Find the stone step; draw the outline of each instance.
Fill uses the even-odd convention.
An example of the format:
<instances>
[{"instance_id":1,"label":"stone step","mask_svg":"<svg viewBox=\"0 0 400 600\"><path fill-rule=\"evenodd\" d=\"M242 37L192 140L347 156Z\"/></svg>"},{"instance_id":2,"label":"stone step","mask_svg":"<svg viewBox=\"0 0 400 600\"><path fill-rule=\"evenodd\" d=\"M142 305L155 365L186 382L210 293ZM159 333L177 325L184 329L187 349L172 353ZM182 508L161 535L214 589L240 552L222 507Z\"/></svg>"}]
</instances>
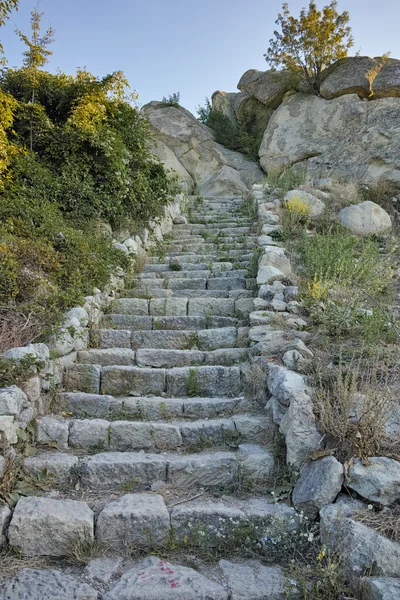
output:
<instances>
[{"instance_id":1,"label":"stone step","mask_svg":"<svg viewBox=\"0 0 400 600\"><path fill-rule=\"evenodd\" d=\"M147 316L136 317L131 315L110 313L103 316L101 324L101 327L106 328L137 330L195 330L211 328L228 327L236 327L236 320L231 317L226 317L212 316L207 318L198 316L159 316L155 317ZM251 292L241 292L245 294Z\"/></svg>"},{"instance_id":2,"label":"stone step","mask_svg":"<svg viewBox=\"0 0 400 600\"><path fill-rule=\"evenodd\" d=\"M132 395L160 395L165 394L171 397L194 396L239 396L242 390L242 385L239 367L209 366L173 368L169 369L155 368L143 368L128 366L106 366L101 369L101 379L100 392L107 395L121 396ZM80 372L76 373L73 389L63 388L69 391L87 391L84 386L86 373L82 373L82 383L79 379Z\"/></svg>"},{"instance_id":3,"label":"stone step","mask_svg":"<svg viewBox=\"0 0 400 600\"><path fill-rule=\"evenodd\" d=\"M57 406L58 410L68 414L72 417L114 420L148 420L153 421L173 419L186 419L190 420L208 418L229 417L238 412L249 410L249 404L242 396L229 398L225 397L216 397L212 398L200 397L167 398L160 396L132 397L121 397L117 398L108 395L88 394L80 392L64 392L59 394Z\"/></svg>"},{"instance_id":4,"label":"stone step","mask_svg":"<svg viewBox=\"0 0 400 600\"><path fill-rule=\"evenodd\" d=\"M229 229L246 228L250 231L254 227L254 223L248 220L235 221L230 218L223 219L219 217L219 218L205 220L202 223L200 217L197 222L191 220L190 223L174 226L174 231L188 231L194 233L210 230L213 231L217 229Z\"/></svg>"},{"instance_id":5,"label":"stone step","mask_svg":"<svg viewBox=\"0 0 400 600\"><path fill-rule=\"evenodd\" d=\"M207 351L217 350L223 348L234 348L236 344L237 332L236 327L226 327L212 328L210 327L205 329L185 330L162 330L164 329L142 330L98 329L91 332L92 347L101 349L120 348L130 348L134 350L141 348L170 349L190 350L195 349ZM222 299L226 302L231 301L228 299Z\"/></svg>"},{"instance_id":6,"label":"stone step","mask_svg":"<svg viewBox=\"0 0 400 600\"><path fill-rule=\"evenodd\" d=\"M223 236L232 234L233 235L246 235L254 232L253 227L246 225L242 225L230 222L222 223L217 221L214 223L205 225L201 224L193 225L191 224L175 226L172 233L175 239L179 239L185 232L188 236L193 235L199 235L203 236L204 233L211 233L214 237L219 235Z\"/></svg>"},{"instance_id":7,"label":"stone step","mask_svg":"<svg viewBox=\"0 0 400 600\"><path fill-rule=\"evenodd\" d=\"M170 273L174 271L176 272L185 273L193 271L210 271L212 272L227 271L232 269L232 262L218 262L208 261L208 263L194 262L195 263L186 262L178 258L173 261L163 263L151 264L146 264L143 271L145 273ZM175 267L171 269L171 263L174 265L179 265L179 269Z\"/></svg>"},{"instance_id":8,"label":"stone step","mask_svg":"<svg viewBox=\"0 0 400 600\"><path fill-rule=\"evenodd\" d=\"M232 348L220 349L208 352L197 350L185 350L139 349L135 351L127 348L113 348L111 349L94 349L79 351L77 357L78 364L89 364L105 366L109 365L132 366L164 368L180 367L185 366L218 365L227 366L236 365L247 360L248 356L248 349L244 348Z\"/></svg>"},{"instance_id":9,"label":"stone step","mask_svg":"<svg viewBox=\"0 0 400 600\"><path fill-rule=\"evenodd\" d=\"M200 292L199 297L191 298L144 299L132 298L120 298L112 303L111 308L113 312L121 314L128 314L138 316L213 316L217 316L235 317L235 299L202 298ZM245 280L245 288L251 289L254 284L254 280ZM185 289L183 283L190 283L190 280L183 280L181 289Z\"/></svg>"},{"instance_id":10,"label":"stone step","mask_svg":"<svg viewBox=\"0 0 400 600\"><path fill-rule=\"evenodd\" d=\"M194 452L210 448L222 450L236 449L242 444L262 443L266 438L269 422L265 415L261 416L242 414L236 414L230 417L189 420L173 419L167 422L165 420L151 421L124 419L115 411L116 420L99 419L63 419L47 417L37 420L38 441L58 446L60 450L79 449L95 452L113 451L126 452L143 450L148 451L184 450Z\"/></svg>"},{"instance_id":11,"label":"stone step","mask_svg":"<svg viewBox=\"0 0 400 600\"><path fill-rule=\"evenodd\" d=\"M210 488L235 484L239 479L239 462L236 453L231 451L210 451L191 454L171 453L116 452L102 452L80 458L65 454L49 453L35 456L25 460L25 468L31 475L46 470L66 486L68 482L76 487L77 479L81 488L94 490L98 493L107 490L121 491L129 486L136 491L151 489L153 485L169 485L177 489L192 489L200 486ZM57 460L50 457L57 456Z\"/></svg>"},{"instance_id":12,"label":"stone step","mask_svg":"<svg viewBox=\"0 0 400 600\"><path fill-rule=\"evenodd\" d=\"M246 238L246 240L241 242L233 242L229 240L220 238L222 240L218 243L212 243L204 241L202 244L197 243L185 244L181 243L177 244L171 244L168 248L166 254L171 255L174 253L180 253L190 251L188 250L201 254L215 251L216 252L227 252L231 250L239 250L243 251L251 249L258 245L257 239L250 238Z\"/></svg>"}]
</instances>

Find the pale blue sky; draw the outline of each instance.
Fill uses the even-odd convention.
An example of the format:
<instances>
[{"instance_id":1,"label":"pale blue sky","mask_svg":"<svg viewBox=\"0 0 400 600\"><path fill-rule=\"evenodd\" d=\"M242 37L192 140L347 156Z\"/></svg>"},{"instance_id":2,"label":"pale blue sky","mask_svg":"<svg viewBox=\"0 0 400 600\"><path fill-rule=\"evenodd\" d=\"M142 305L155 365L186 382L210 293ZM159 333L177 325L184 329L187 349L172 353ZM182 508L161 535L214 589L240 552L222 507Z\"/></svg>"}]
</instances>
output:
<instances>
[{"instance_id":1,"label":"pale blue sky","mask_svg":"<svg viewBox=\"0 0 400 600\"><path fill-rule=\"evenodd\" d=\"M282 2L277 0L140 0L41 0L40 7L44 13L43 26L51 25L56 31L52 49L54 54L47 68L51 71L58 69L73 74L78 66L85 67L95 75L102 76L116 70L123 70L128 78L132 88L138 91L140 104L180 91L182 105L192 111L216 90L234 91L241 75L250 68L264 70L268 68L263 56L274 30L277 13L281 10ZM339 0L338 11L349 10L355 42L354 52L358 50L364 55L377 56L387 51L395 58L400 58L400 0L383 0L367 4L366 0ZM1 29L1 37L10 66L21 66L23 46L14 33L15 26L28 33L30 12L35 5L35 0L20 0L20 10L12 15L6 26ZM289 0L290 12L296 16L308 0ZM317 1L317 5L323 7L329 0Z\"/></svg>"}]
</instances>

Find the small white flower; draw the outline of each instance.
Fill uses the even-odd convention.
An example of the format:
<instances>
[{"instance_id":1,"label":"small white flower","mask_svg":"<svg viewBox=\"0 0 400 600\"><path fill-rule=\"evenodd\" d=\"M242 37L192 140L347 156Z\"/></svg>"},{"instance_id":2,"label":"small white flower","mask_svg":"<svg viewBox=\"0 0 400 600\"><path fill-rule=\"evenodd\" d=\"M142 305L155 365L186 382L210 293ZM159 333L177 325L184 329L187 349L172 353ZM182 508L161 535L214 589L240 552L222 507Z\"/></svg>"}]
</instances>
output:
<instances>
[{"instance_id":1,"label":"small white flower","mask_svg":"<svg viewBox=\"0 0 400 600\"><path fill-rule=\"evenodd\" d=\"M368 506L368 510L373 510L373 505L369 504Z\"/></svg>"}]
</instances>

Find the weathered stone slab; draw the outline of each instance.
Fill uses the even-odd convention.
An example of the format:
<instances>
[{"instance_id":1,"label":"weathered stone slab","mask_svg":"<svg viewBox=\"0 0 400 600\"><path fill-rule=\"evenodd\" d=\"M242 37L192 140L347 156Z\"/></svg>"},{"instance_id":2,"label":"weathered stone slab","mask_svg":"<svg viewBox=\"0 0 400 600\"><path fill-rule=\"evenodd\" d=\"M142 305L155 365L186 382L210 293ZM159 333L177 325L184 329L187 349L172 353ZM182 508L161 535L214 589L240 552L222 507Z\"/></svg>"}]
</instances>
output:
<instances>
[{"instance_id":1,"label":"weathered stone slab","mask_svg":"<svg viewBox=\"0 0 400 600\"><path fill-rule=\"evenodd\" d=\"M186 316L187 312L188 300L185 298L170 298L166 299L151 299L149 313L153 316Z\"/></svg>"},{"instance_id":2,"label":"weathered stone slab","mask_svg":"<svg viewBox=\"0 0 400 600\"><path fill-rule=\"evenodd\" d=\"M228 592L220 585L202 576L193 569L172 564L154 557L148 557L133 569L124 574L118 582L103 596L102 600L206 600L228 600Z\"/></svg>"},{"instance_id":3,"label":"weathered stone slab","mask_svg":"<svg viewBox=\"0 0 400 600\"><path fill-rule=\"evenodd\" d=\"M179 427L169 424L123 421L116 421L111 423L109 427L110 435L110 446L112 450L121 451L137 450L155 448L163 449L168 448L174 448L182 444L182 440Z\"/></svg>"},{"instance_id":4,"label":"weathered stone slab","mask_svg":"<svg viewBox=\"0 0 400 600\"><path fill-rule=\"evenodd\" d=\"M221 328L213 328L202 330L197 332L197 345L200 350L207 351L211 351L226 348L232 348L236 346L237 332L236 327L223 327Z\"/></svg>"},{"instance_id":5,"label":"weathered stone slab","mask_svg":"<svg viewBox=\"0 0 400 600\"><path fill-rule=\"evenodd\" d=\"M138 489L149 488L154 481L166 481L166 470L167 462L165 456L155 454L151 455L142 453L118 452L109 452L94 455L86 458L83 463L82 484L86 486L90 486L100 489L121 489L121 485L126 484L132 484L133 489Z\"/></svg>"},{"instance_id":6,"label":"weathered stone slab","mask_svg":"<svg viewBox=\"0 0 400 600\"><path fill-rule=\"evenodd\" d=\"M121 298L113 302L113 306L112 304L113 312L123 314L129 314L135 316L145 316L149 315L149 300L145 299L129 298Z\"/></svg>"},{"instance_id":7,"label":"weathered stone slab","mask_svg":"<svg viewBox=\"0 0 400 600\"><path fill-rule=\"evenodd\" d=\"M181 367L197 365L204 363L205 357L205 353L197 350L177 350L171 349L167 350L155 349L138 349L136 355L136 361L138 366L143 367L166 368Z\"/></svg>"},{"instance_id":8,"label":"weathered stone slab","mask_svg":"<svg viewBox=\"0 0 400 600\"><path fill-rule=\"evenodd\" d=\"M108 421L101 419L87 419L83 420L75 420L71 422L69 433L69 444L71 447L84 448L94 448L107 449L109 440L109 430L110 424Z\"/></svg>"},{"instance_id":9,"label":"weathered stone slab","mask_svg":"<svg viewBox=\"0 0 400 600\"><path fill-rule=\"evenodd\" d=\"M375 530L352 518L355 512L360 509L361 502L342 501L322 507L320 513L320 528L322 541L331 551L340 552L344 572L350 581L357 581L365 572L367 567L371 576L397 577L400 572L400 544L393 541L381 535Z\"/></svg>"},{"instance_id":10,"label":"weathered stone slab","mask_svg":"<svg viewBox=\"0 0 400 600\"><path fill-rule=\"evenodd\" d=\"M220 536L231 537L237 528L244 525L245 515L240 509L226 505L222 501L216 502L209 500L197 500L185 505L180 505L173 508L171 512L171 526L177 538L181 541L186 537L188 541L194 544L201 544L202 532L207 535L207 542L211 545L216 542Z\"/></svg>"},{"instance_id":11,"label":"weathered stone slab","mask_svg":"<svg viewBox=\"0 0 400 600\"><path fill-rule=\"evenodd\" d=\"M131 330L121 329L99 329L91 331L91 346L103 349L122 348L131 348Z\"/></svg>"},{"instance_id":12,"label":"weathered stone slab","mask_svg":"<svg viewBox=\"0 0 400 600\"><path fill-rule=\"evenodd\" d=\"M18 502L13 514L8 533L10 545L14 548L20 550L26 556L64 556L73 548L74 544L93 541L94 535L94 514L86 503L73 500L57 500L49 498L35 497L22 497Z\"/></svg>"},{"instance_id":13,"label":"weathered stone slab","mask_svg":"<svg viewBox=\"0 0 400 600\"><path fill-rule=\"evenodd\" d=\"M135 364L135 352L129 348L112 348L108 349L94 349L78 352L78 362L83 363L106 366L113 365L121 365L130 366Z\"/></svg>"},{"instance_id":14,"label":"weathered stone slab","mask_svg":"<svg viewBox=\"0 0 400 600\"><path fill-rule=\"evenodd\" d=\"M162 496L149 493L139 493L137 494L125 494L117 500L106 505L98 516L96 530L96 538L105 544L110 545L112 549L127 552L130 547L151 547L162 544L168 536L170 525L170 517Z\"/></svg>"},{"instance_id":15,"label":"weathered stone slab","mask_svg":"<svg viewBox=\"0 0 400 600\"><path fill-rule=\"evenodd\" d=\"M274 456L270 451L255 444L240 444L238 448L239 454L239 460L241 479L248 485L255 485L264 484L271 481L274 474L276 465Z\"/></svg>"},{"instance_id":16,"label":"weathered stone slab","mask_svg":"<svg viewBox=\"0 0 400 600\"><path fill-rule=\"evenodd\" d=\"M101 388L102 393L119 396L128 395L136 396L157 395L161 395L165 389L165 371L162 369L151 369L135 367L113 366L103 368Z\"/></svg>"},{"instance_id":17,"label":"weathered stone slab","mask_svg":"<svg viewBox=\"0 0 400 600\"><path fill-rule=\"evenodd\" d=\"M228 484L237 480L238 468L238 464L234 454L226 452L219 452L215 453L210 453L177 457L173 456L167 457L168 463L168 482L176 487L187 488L198 485L205 486L214 486Z\"/></svg>"},{"instance_id":18,"label":"weathered stone slab","mask_svg":"<svg viewBox=\"0 0 400 600\"><path fill-rule=\"evenodd\" d=\"M78 457L72 455L59 452L36 455L25 459L24 462L24 469L32 476L37 477L42 476L44 472L48 472L50 479L52 479L59 484L66 484L70 482L71 478L71 470L78 465Z\"/></svg>"},{"instance_id":19,"label":"weathered stone slab","mask_svg":"<svg viewBox=\"0 0 400 600\"><path fill-rule=\"evenodd\" d=\"M59 448L68 448L68 439L69 435L68 422L49 417L44 417L37 421L37 441L41 443L49 443L56 442Z\"/></svg>"},{"instance_id":20,"label":"weathered stone slab","mask_svg":"<svg viewBox=\"0 0 400 600\"><path fill-rule=\"evenodd\" d=\"M395 600L396 598L400 598L400 578L375 577L364 578L362 582L362 600Z\"/></svg>"},{"instance_id":21,"label":"weathered stone slab","mask_svg":"<svg viewBox=\"0 0 400 600\"><path fill-rule=\"evenodd\" d=\"M113 399L111 396L95 394L77 393L60 393L60 402L64 411L71 412L73 416L88 417L99 418L108 416L110 408L110 404Z\"/></svg>"},{"instance_id":22,"label":"weathered stone slab","mask_svg":"<svg viewBox=\"0 0 400 600\"><path fill-rule=\"evenodd\" d=\"M113 557L105 557L95 558L90 561L85 568L83 574L87 580L102 584L108 584L113 576L117 573L123 563L123 558L118 556Z\"/></svg>"},{"instance_id":23,"label":"weathered stone slab","mask_svg":"<svg viewBox=\"0 0 400 600\"><path fill-rule=\"evenodd\" d=\"M98 600L98 594L96 590L72 577L56 570L44 570L22 569L15 578L5 584L0 593L0 600Z\"/></svg>"},{"instance_id":24,"label":"weathered stone slab","mask_svg":"<svg viewBox=\"0 0 400 600\"><path fill-rule=\"evenodd\" d=\"M65 391L70 392L82 392L95 394L99 394L100 386L101 366L92 364L76 364L66 367L63 379L63 386Z\"/></svg>"},{"instance_id":25,"label":"weathered stone slab","mask_svg":"<svg viewBox=\"0 0 400 600\"><path fill-rule=\"evenodd\" d=\"M145 348L160 349L192 349L197 343L197 331L191 331L175 330L171 331L159 330L155 330L151 331L132 331L132 347L135 349Z\"/></svg>"},{"instance_id":26,"label":"weathered stone slab","mask_svg":"<svg viewBox=\"0 0 400 600\"><path fill-rule=\"evenodd\" d=\"M234 316L234 299L202 298L190 298L188 306L188 316L205 316L209 315L230 316Z\"/></svg>"},{"instance_id":27,"label":"weathered stone slab","mask_svg":"<svg viewBox=\"0 0 400 600\"><path fill-rule=\"evenodd\" d=\"M237 367L230 367L214 366L208 367L189 368L176 368L168 370L166 374L167 378L167 392L169 396L236 396L240 394L241 390L240 369Z\"/></svg>"},{"instance_id":28,"label":"weathered stone slab","mask_svg":"<svg viewBox=\"0 0 400 600\"><path fill-rule=\"evenodd\" d=\"M231 600L246 600L250 599L265 600L281 600L285 597L288 590L287 581L281 568L276 566L265 566L261 562L249 560L244 562L230 562L226 560L219 560L219 566L222 571L228 587L231 593Z\"/></svg>"},{"instance_id":29,"label":"weathered stone slab","mask_svg":"<svg viewBox=\"0 0 400 600\"><path fill-rule=\"evenodd\" d=\"M400 499L400 463L393 459L385 457L373 457L368 460L370 464L365 465L357 458L349 469L349 477L346 485L351 489L355 490L359 495L368 500L379 503L385 506L391 505Z\"/></svg>"},{"instance_id":30,"label":"weathered stone slab","mask_svg":"<svg viewBox=\"0 0 400 600\"><path fill-rule=\"evenodd\" d=\"M296 509L303 512L309 519L315 519L318 515L320 508L333 502L341 490L344 478L343 465L336 460L333 456L327 456L316 461L312 461L301 469L300 476L294 488L292 497L293 503Z\"/></svg>"}]
</instances>

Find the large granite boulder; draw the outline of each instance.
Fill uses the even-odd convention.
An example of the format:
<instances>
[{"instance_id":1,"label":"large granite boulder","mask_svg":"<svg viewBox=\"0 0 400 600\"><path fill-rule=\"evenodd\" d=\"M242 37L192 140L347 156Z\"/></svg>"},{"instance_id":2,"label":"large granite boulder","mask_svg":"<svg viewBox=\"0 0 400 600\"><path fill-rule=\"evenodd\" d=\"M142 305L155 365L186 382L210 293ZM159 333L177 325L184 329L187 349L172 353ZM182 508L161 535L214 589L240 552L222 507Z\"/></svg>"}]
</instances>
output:
<instances>
[{"instance_id":1,"label":"large granite boulder","mask_svg":"<svg viewBox=\"0 0 400 600\"><path fill-rule=\"evenodd\" d=\"M387 233L391 230L392 224L389 214L381 207L375 203L370 201L366 201L359 204L347 206L340 211L338 215L340 222L354 233L361 235L370 235L372 234L379 235Z\"/></svg>"},{"instance_id":2,"label":"large granite boulder","mask_svg":"<svg viewBox=\"0 0 400 600\"><path fill-rule=\"evenodd\" d=\"M285 72L270 70L264 72L253 69L250 69L243 74L237 86L240 91L244 91L267 107L276 108L281 104L284 94L292 87L292 83Z\"/></svg>"},{"instance_id":3,"label":"large granite boulder","mask_svg":"<svg viewBox=\"0 0 400 600\"><path fill-rule=\"evenodd\" d=\"M214 131L198 121L189 111L181 107L168 106L161 102L151 102L142 108L144 114L149 121L157 142L162 144L172 151L178 162L190 176L196 185L198 193L210 196L219 195L221 191L219 185L213 185L213 181L217 182L215 175L222 167L227 167L236 172L231 180L239 182L237 186L231 181L229 187L229 195L243 195L245 189L250 192L251 187L254 182L262 180L262 172L255 163L245 158L242 154L229 150L214 141ZM172 158L165 164L173 168ZM160 159L164 160L159 152Z\"/></svg>"},{"instance_id":4,"label":"large granite boulder","mask_svg":"<svg viewBox=\"0 0 400 600\"><path fill-rule=\"evenodd\" d=\"M400 97L400 61L396 59L392 59L385 57L380 57L372 58L365 56L357 56L355 57L346 57L336 62L325 71L325 78L320 89L321 96L326 99L336 98L343 95L356 93L361 98L377 99L384 97Z\"/></svg>"},{"instance_id":5,"label":"large granite boulder","mask_svg":"<svg viewBox=\"0 0 400 600\"><path fill-rule=\"evenodd\" d=\"M295 164L306 166L311 173L330 175L371 184L376 184L385 181L394 182L400 186L400 166L398 152L400 144L400 101L396 98L383 98L369 102L360 100L356 94L345 95L328 101L318 97L304 94L295 94L286 99L274 113L267 126L259 152L261 166L266 171L281 171Z\"/></svg>"},{"instance_id":6,"label":"large granite boulder","mask_svg":"<svg viewBox=\"0 0 400 600\"><path fill-rule=\"evenodd\" d=\"M377 75L373 83L373 99L385 97L400 97L400 60L392 59L386 59L384 66L382 68Z\"/></svg>"},{"instance_id":7,"label":"large granite boulder","mask_svg":"<svg viewBox=\"0 0 400 600\"><path fill-rule=\"evenodd\" d=\"M372 84L375 69L379 68L379 63L375 60L366 56L359 56L355 57L346 57L336 62L326 70L327 75L321 86L320 91L322 97L329 100L347 94L357 94L361 98L369 98L372 93Z\"/></svg>"},{"instance_id":8,"label":"large granite boulder","mask_svg":"<svg viewBox=\"0 0 400 600\"><path fill-rule=\"evenodd\" d=\"M236 121L235 104L237 93L229 93L222 91L217 90L213 93L211 98L212 106L212 110L221 112L225 116L230 120L234 122Z\"/></svg>"}]
</instances>

